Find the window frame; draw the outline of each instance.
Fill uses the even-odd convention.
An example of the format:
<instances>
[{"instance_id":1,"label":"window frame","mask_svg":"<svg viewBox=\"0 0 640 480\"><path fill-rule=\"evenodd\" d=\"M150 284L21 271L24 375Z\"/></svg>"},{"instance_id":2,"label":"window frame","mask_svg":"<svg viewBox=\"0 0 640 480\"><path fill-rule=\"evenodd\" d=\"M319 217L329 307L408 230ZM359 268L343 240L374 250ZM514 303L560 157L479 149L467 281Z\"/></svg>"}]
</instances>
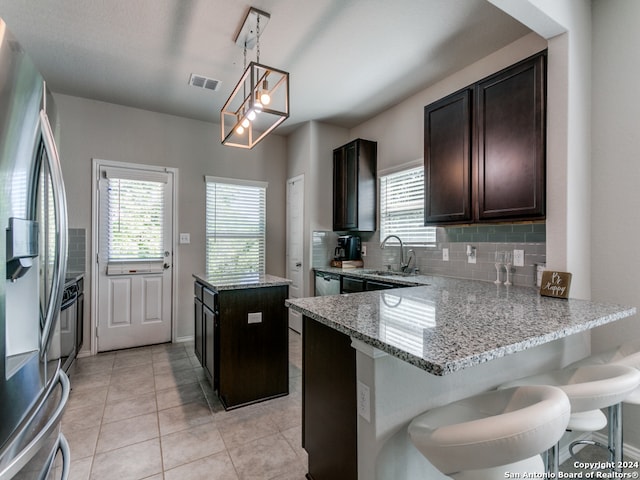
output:
<instances>
[{"instance_id":1,"label":"window frame","mask_svg":"<svg viewBox=\"0 0 640 480\"><path fill-rule=\"evenodd\" d=\"M221 177L205 176L205 269L207 274L212 274L216 276L230 276L261 275L265 274L266 267L267 199L268 182ZM240 189L238 193L241 193L243 188L256 189L260 190L257 194L261 196L262 210L259 214L258 224L261 229L257 234L251 236L250 232L245 232L241 235L222 234L219 238L224 238L228 240L241 239L256 239L258 242L258 266L257 271L212 271L213 264L210 260L210 243L211 239L216 237L216 232L209 229L214 226L210 224L211 208L217 208L209 203L215 199L210 198L210 185L215 184L228 187L236 186Z\"/></svg>"}]
</instances>

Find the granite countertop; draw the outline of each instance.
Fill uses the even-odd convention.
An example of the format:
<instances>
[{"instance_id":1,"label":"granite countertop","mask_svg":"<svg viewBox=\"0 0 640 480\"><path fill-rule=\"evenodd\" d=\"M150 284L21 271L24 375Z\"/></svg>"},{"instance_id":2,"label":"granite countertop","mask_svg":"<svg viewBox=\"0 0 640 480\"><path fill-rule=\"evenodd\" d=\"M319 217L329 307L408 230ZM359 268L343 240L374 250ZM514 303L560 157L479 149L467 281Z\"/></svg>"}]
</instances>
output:
<instances>
[{"instance_id":1,"label":"granite countertop","mask_svg":"<svg viewBox=\"0 0 640 480\"><path fill-rule=\"evenodd\" d=\"M431 373L441 376L600 326L635 314L637 308L572 299L566 300L540 296L535 288L498 285L488 282L419 275L426 286L286 300L287 306L307 316ZM335 269L346 275L354 275L350 271ZM357 274L370 278L363 270Z\"/></svg>"},{"instance_id":2,"label":"granite countertop","mask_svg":"<svg viewBox=\"0 0 640 480\"><path fill-rule=\"evenodd\" d=\"M193 278L206 285L210 288L217 291L224 290L231 290L251 288L257 288L287 285L292 284L291 280L267 274L248 274L236 276L219 276L204 274L193 274Z\"/></svg>"}]
</instances>

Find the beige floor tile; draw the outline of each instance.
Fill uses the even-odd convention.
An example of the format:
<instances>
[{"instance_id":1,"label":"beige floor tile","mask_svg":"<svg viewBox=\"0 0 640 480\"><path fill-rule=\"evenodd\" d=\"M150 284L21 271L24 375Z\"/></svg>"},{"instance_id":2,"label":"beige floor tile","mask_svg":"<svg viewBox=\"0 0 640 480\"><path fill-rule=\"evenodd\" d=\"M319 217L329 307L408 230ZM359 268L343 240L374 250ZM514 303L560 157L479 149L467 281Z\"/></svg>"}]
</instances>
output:
<instances>
[{"instance_id":1,"label":"beige floor tile","mask_svg":"<svg viewBox=\"0 0 640 480\"><path fill-rule=\"evenodd\" d=\"M69 410L65 410L62 420L62 427L68 429L83 429L98 426L101 424L104 410L104 405L99 406L94 406L82 407Z\"/></svg>"},{"instance_id":2,"label":"beige floor tile","mask_svg":"<svg viewBox=\"0 0 640 480\"><path fill-rule=\"evenodd\" d=\"M308 460L308 455L306 451L302 446L302 429L301 425L285 430L281 432L283 436L287 441L298 457L302 461L305 466Z\"/></svg>"},{"instance_id":3,"label":"beige floor tile","mask_svg":"<svg viewBox=\"0 0 640 480\"><path fill-rule=\"evenodd\" d=\"M235 469L227 452L225 451L195 461L167 471L165 473L164 480L225 480L239 480Z\"/></svg>"},{"instance_id":4,"label":"beige floor tile","mask_svg":"<svg viewBox=\"0 0 640 480\"><path fill-rule=\"evenodd\" d=\"M272 435L278 432L278 427L272 420L270 412L265 408L261 406L249 406L228 412L217 413L215 417L218 427L227 448L230 449L244 445L256 439Z\"/></svg>"},{"instance_id":5,"label":"beige floor tile","mask_svg":"<svg viewBox=\"0 0 640 480\"><path fill-rule=\"evenodd\" d=\"M171 388L163 390L158 390L156 394L158 410L161 410L188 403L198 402L206 405L207 402L199 383L192 383L180 386L175 388Z\"/></svg>"},{"instance_id":6,"label":"beige floor tile","mask_svg":"<svg viewBox=\"0 0 640 480\"><path fill-rule=\"evenodd\" d=\"M293 469L298 469L300 465L300 461L295 453L283 436L280 433L255 440L240 447L229 449L229 453L240 478L244 480L266 480L275 478L288 473Z\"/></svg>"},{"instance_id":7,"label":"beige floor tile","mask_svg":"<svg viewBox=\"0 0 640 480\"><path fill-rule=\"evenodd\" d=\"M140 480L162 472L162 463L159 438L150 440L107 452L95 455L90 478L92 480Z\"/></svg>"},{"instance_id":8,"label":"beige floor tile","mask_svg":"<svg viewBox=\"0 0 640 480\"><path fill-rule=\"evenodd\" d=\"M125 368L137 367L145 365L150 365L152 362L152 357L150 353L135 353L135 354L116 356L113 367L114 371Z\"/></svg>"},{"instance_id":9,"label":"beige floor tile","mask_svg":"<svg viewBox=\"0 0 640 480\"><path fill-rule=\"evenodd\" d=\"M166 360L155 362L153 364L153 370L155 375L174 374L177 372L181 372L185 370L192 370L193 366L191 362L188 357L185 357L174 360Z\"/></svg>"},{"instance_id":10,"label":"beige floor tile","mask_svg":"<svg viewBox=\"0 0 640 480\"><path fill-rule=\"evenodd\" d=\"M155 383L153 377L149 377L141 378L132 382L112 384L109 388L107 399L107 404L139 396L148 393L155 392Z\"/></svg>"},{"instance_id":11,"label":"beige floor tile","mask_svg":"<svg viewBox=\"0 0 640 480\"><path fill-rule=\"evenodd\" d=\"M159 437L158 421L156 412L153 413L134 417L102 425L97 443L96 452L100 453L116 449L144 441Z\"/></svg>"},{"instance_id":12,"label":"beige floor tile","mask_svg":"<svg viewBox=\"0 0 640 480\"><path fill-rule=\"evenodd\" d=\"M157 411L157 406L155 392L149 393L126 399L107 403L104 410L103 423L108 423Z\"/></svg>"},{"instance_id":13,"label":"beige floor tile","mask_svg":"<svg viewBox=\"0 0 640 480\"><path fill-rule=\"evenodd\" d=\"M193 370L194 369L189 369L176 372L172 372L170 371L166 373L154 375L155 384L157 390L162 390L170 388L174 388L183 385L194 383L198 383L198 378Z\"/></svg>"},{"instance_id":14,"label":"beige floor tile","mask_svg":"<svg viewBox=\"0 0 640 480\"><path fill-rule=\"evenodd\" d=\"M221 452L225 450L225 445L219 432L213 422L204 424L182 431L167 435L161 437L163 462L166 470Z\"/></svg>"},{"instance_id":15,"label":"beige floor tile","mask_svg":"<svg viewBox=\"0 0 640 480\"><path fill-rule=\"evenodd\" d=\"M70 380L72 391L78 391L98 388L101 387L108 387L111 379L111 369L92 373L77 373L77 371L73 372L70 377Z\"/></svg>"},{"instance_id":16,"label":"beige floor tile","mask_svg":"<svg viewBox=\"0 0 640 480\"><path fill-rule=\"evenodd\" d=\"M107 396L108 387L99 387L99 388L75 391L70 396L66 408L67 411L78 408L92 407L101 408L104 406Z\"/></svg>"},{"instance_id":17,"label":"beige floor tile","mask_svg":"<svg viewBox=\"0 0 640 480\"><path fill-rule=\"evenodd\" d=\"M96 426L82 429L70 429L63 426L62 431L69 444L72 459L75 460L93 456L95 452L100 426Z\"/></svg>"},{"instance_id":18,"label":"beige floor tile","mask_svg":"<svg viewBox=\"0 0 640 480\"><path fill-rule=\"evenodd\" d=\"M110 385L117 385L125 383L130 383L142 380L147 379L153 375L153 367L151 361L150 363L125 367L119 369L113 368Z\"/></svg>"},{"instance_id":19,"label":"beige floor tile","mask_svg":"<svg viewBox=\"0 0 640 480\"><path fill-rule=\"evenodd\" d=\"M71 461L70 465L69 480L88 480L90 476L90 472L92 464L93 458L91 457L87 457L82 459Z\"/></svg>"},{"instance_id":20,"label":"beige floor tile","mask_svg":"<svg viewBox=\"0 0 640 480\"><path fill-rule=\"evenodd\" d=\"M205 423L211 423L213 420L213 416L208 406L200 402L178 405L178 406L162 410L158 414L160 433L162 435L166 435Z\"/></svg>"}]
</instances>

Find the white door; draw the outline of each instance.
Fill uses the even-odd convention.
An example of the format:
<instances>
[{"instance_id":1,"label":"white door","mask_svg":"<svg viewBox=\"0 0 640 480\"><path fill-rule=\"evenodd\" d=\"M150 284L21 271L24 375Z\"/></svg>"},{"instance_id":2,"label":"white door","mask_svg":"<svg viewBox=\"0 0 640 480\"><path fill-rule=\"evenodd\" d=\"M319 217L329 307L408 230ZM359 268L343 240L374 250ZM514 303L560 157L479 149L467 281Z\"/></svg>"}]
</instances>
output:
<instances>
[{"instance_id":1,"label":"white door","mask_svg":"<svg viewBox=\"0 0 640 480\"><path fill-rule=\"evenodd\" d=\"M98 218L97 327L97 351L105 351L161 343L171 341L172 307L172 266L173 172L157 168L134 168L110 164L98 166Z\"/></svg>"},{"instance_id":2,"label":"white door","mask_svg":"<svg viewBox=\"0 0 640 480\"><path fill-rule=\"evenodd\" d=\"M304 275L303 252L304 226L304 176L300 175L287 181L287 236L286 259L286 277L293 281L289 288L289 298L298 298L304 296ZM300 333L302 329L302 319L300 313L294 311L289 308L289 327Z\"/></svg>"}]
</instances>

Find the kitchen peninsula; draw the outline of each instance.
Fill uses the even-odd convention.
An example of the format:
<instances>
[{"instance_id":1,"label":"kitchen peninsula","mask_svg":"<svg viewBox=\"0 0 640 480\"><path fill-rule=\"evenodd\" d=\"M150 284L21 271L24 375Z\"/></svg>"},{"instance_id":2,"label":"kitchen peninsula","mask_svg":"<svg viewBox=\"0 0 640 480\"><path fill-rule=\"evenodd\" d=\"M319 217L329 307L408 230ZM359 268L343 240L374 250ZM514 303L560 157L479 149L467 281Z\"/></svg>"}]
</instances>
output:
<instances>
[{"instance_id":1,"label":"kitchen peninsula","mask_svg":"<svg viewBox=\"0 0 640 480\"><path fill-rule=\"evenodd\" d=\"M496 285L492 283L422 275L409 281L427 285L354 294L288 300L286 305L304 315L303 344L305 354L303 368L304 381L303 442L309 454L309 475L315 480L324 480L336 465L330 456L323 455L331 427L325 422L320 440L313 418L329 406L331 417L340 419L335 431L342 435L350 421L356 439L351 478L367 479L444 478L411 446L406 433L406 426L413 417L424 411L497 386L509 380L566 365L587 355L590 348L588 330L636 314L636 308L601 304L580 300L564 300L540 296L533 288ZM331 358L340 358L343 364L339 369L330 363ZM322 374L321 366L331 372L330 378ZM350 446L344 445L334 447L330 447L340 451ZM332 385L339 385L348 391L340 392ZM345 460L350 456L343 453L337 457ZM359 273L367 278L367 271Z\"/></svg>"},{"instance_id":2,"label":"kitchen peninsula","mask_svg":"<svg viewBox=\"0 0 640 480\"><path fill-rule=\"evenodd\" d=\"M290 280L270 275L249 274L238 276L221 276L202 274L194 274L195 353L225 409L229 409L288 394L288 313L285 306Z\"/></svg>"}]
</instances>

